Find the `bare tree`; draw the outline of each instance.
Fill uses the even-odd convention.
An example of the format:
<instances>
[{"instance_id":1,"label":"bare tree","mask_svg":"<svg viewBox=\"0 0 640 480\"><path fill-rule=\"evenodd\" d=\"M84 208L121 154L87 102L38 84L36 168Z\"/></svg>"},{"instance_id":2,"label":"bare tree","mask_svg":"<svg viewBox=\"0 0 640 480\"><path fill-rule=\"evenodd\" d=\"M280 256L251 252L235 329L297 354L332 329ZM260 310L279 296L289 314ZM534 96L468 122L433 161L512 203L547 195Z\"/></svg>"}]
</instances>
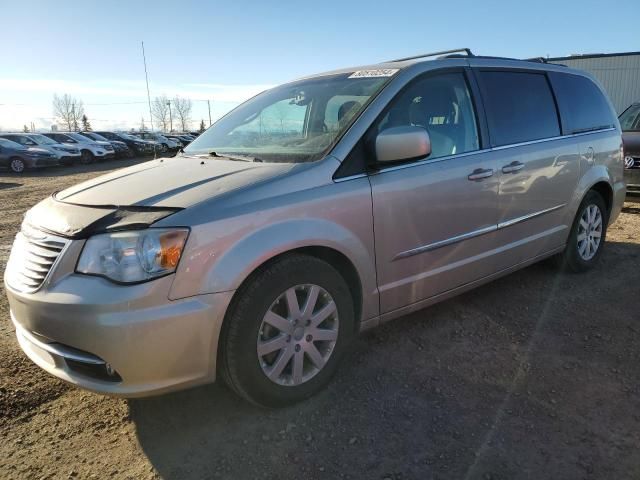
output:
<instances>
[{"instance_id":1,"label":"bare tree","mask_svg":"<svg viewBox=\"0 0 640 480\"><path fill-rule=\"evenodd\" d=\"M191 122L192 103L190 99L184 99L177 96L171 101L174 105L174 109L177 119L180 123L181 131L185 132L189 130L189 126Z\"/></svg>"},{"instance_id":2,"label":"bare tree","mask_svg":"<svg viewBox=\"0 0 640 480\"><path fill-rule=\"evenodd\" d=\"M67 131L75 131L79 130L79 123L84 113L84 109L83 102L74 98L67 94L60 96L54 94L53 101L53 107L54 115L58 121L66 127Z\"/></svg>"},{"instance_id":3,"label":"bare tree","mask_svg":"<svg viewBox=\"0 0 640 480\"><path fill-rule=\"evenodd\" d=\"M163 131L165 132L169 131L171 120L170 106L169 99L164 95L160 97L156 97L152 103L152 115L157 124L161 126Z\"/></svg>"}]
</instances>

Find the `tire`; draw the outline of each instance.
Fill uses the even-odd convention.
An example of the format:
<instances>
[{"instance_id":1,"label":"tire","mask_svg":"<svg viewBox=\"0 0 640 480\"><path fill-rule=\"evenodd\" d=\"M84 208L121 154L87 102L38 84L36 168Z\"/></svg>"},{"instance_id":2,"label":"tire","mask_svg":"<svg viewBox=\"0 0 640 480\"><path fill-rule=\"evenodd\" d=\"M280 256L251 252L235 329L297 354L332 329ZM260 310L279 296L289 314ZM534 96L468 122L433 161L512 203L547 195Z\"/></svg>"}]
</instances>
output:
<instances>
[{"instance_id":1,"label":"tire","mask_svg":"<svg viewBox=\"0 0 640 480\"><path fill-rule=\"evenodd\" d=\"M84 165L92 164L95 160L93 153L90 151L85 149L81 151L80 163Z\"/></svg>"},{"instance_id":2,"label":"tire","mask_svg":"<svg viewBox=\"0 0 640 480\"><path fill-rule=\"evenodd\" d=\"M281 407L301 401L313 395L327 385L334 374L356 331L352 298L345 280L330 264L314 257L298 254L291 254L264 268L247 281L236 293L224 321L220 342L219 357L219 370L228 386L241 397L257 405L269 407ZM265 344L275 340L281 347L264 354L258 354L259 345L269 351ZM314 287L316 294L315 308L306 311L304 307ZM290 299L300 305L301 315L289 314ZM281 329L274 327L270 322L280 325ZM313 353L314 362L308 352ZM296 327L294 317L299 321ZM296 288L295 294L288 296Z\"/></svg>"},{"instance_id":3,"label":"tire","mask_svg":"<svg viewBox=\"0 0 640 480\"><path fill-rule=\"evenodd\" d=\"M24 173L26 169L26 165L23 159L19 157L12 157L9 161L9 168L13 173L20 174Z\"/></svg>"},{"instance_id":4,"label":"tire","mask_svg":"<svg viewBox=\"0 0 640 480\"><path fill-rule=\"evenodd\" d=\"M568 241L565 249L558 259L562 268L574 272L584 272L594 267L600 258L604 247L609 216L604 199L598 192L591 190L586 195L580 205L572 226Z\"/></svg>"}]
</instances>

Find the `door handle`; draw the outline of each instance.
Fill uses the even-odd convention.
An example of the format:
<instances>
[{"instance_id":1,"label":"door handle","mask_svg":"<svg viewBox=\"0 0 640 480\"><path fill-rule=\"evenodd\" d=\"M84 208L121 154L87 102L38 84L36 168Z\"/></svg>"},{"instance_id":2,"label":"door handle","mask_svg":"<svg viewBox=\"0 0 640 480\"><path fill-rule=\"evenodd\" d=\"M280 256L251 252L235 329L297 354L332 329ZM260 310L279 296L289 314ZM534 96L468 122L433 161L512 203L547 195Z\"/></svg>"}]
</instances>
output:
<instances>
[{"instance_id":1,"label":"door handle","mask_svg":"<svg viewBox=\"0 0 640 480\"><path fill-rule=\"evenodd\" d=\"M519 171L523 169L526 165L524 163L517 161L515 161L510 164L505 166L502 168L502 172L506 174L510 173L514 173Z\"/></svg>"},{"instance_id":2,"label":"door handle","mask_svg":"<svg viewBox=\"0 0 640 480\"><path fill-rule=\"evenodd\" d=\"M494 169L485 169L477 168L479 169L475 169L468 177L468 180L473 181L478 181L493 176L494 171L492 170Z\"/></svg>"}]
</instances>

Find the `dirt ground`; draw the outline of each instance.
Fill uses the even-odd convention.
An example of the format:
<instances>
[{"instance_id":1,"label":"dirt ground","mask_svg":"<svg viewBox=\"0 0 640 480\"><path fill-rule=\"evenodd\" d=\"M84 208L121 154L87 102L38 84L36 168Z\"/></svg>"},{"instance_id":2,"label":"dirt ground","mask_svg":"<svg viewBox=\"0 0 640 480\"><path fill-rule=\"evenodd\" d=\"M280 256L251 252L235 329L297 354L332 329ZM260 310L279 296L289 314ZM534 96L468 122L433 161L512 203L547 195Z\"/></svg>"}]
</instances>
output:
<instances>
[{"instance_id":1,"label":"dirt ground","mask_svg":"<svg viewBox=\"0 0 640 480\"><path fill-rule=\"evenodd\" d=\"M15 339L4 291L0 292L0 478L184 478L437 479L640 479L640 204L627 204L618 222L611 227L602 261L594 271L582 275L560 274L548 263L538 264L449 301L397 320L359 338L343 367L328 389L305 403L282 410L267 411L242 403L220 384L154 398L129 401L105 397L73 388L38 369L22 354ZM131 162L116 162L40 172L18 177L0 174L0 272L4 267L13 237L27 208L54 191Z\"/></svg>"}]
</instances>

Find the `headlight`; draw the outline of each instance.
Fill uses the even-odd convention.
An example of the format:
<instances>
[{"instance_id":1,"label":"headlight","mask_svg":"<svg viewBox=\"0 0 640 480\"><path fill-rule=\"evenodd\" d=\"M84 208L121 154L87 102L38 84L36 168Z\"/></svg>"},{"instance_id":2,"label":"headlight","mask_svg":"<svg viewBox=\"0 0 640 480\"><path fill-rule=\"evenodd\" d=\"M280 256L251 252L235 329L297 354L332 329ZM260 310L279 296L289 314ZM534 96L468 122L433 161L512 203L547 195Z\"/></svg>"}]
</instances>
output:
<instances>
[{"instance_id":1,"label":"headlight","mask_svg":"<svg viewBox=\"0 0 640 480\"><path fill-rule=\"evenodd\" d=\"M88 239L85 244L76 268L76 272L84 274L104 276L116 282L129 283L142 282L174 272L179 262L188 234L188 229L160 229L150 228L144 230L120 232L96 235Z\"/></svg>"},{"instance_id":2,"label":"headlight","mask_svg":"<svg viewBox=\"0 0 640 480\"><path fill-rule=\"evenodd\" d=\"M52 148L57 151L68 151L63 147L53 146Z\"/></svg>"}]
</instances>

